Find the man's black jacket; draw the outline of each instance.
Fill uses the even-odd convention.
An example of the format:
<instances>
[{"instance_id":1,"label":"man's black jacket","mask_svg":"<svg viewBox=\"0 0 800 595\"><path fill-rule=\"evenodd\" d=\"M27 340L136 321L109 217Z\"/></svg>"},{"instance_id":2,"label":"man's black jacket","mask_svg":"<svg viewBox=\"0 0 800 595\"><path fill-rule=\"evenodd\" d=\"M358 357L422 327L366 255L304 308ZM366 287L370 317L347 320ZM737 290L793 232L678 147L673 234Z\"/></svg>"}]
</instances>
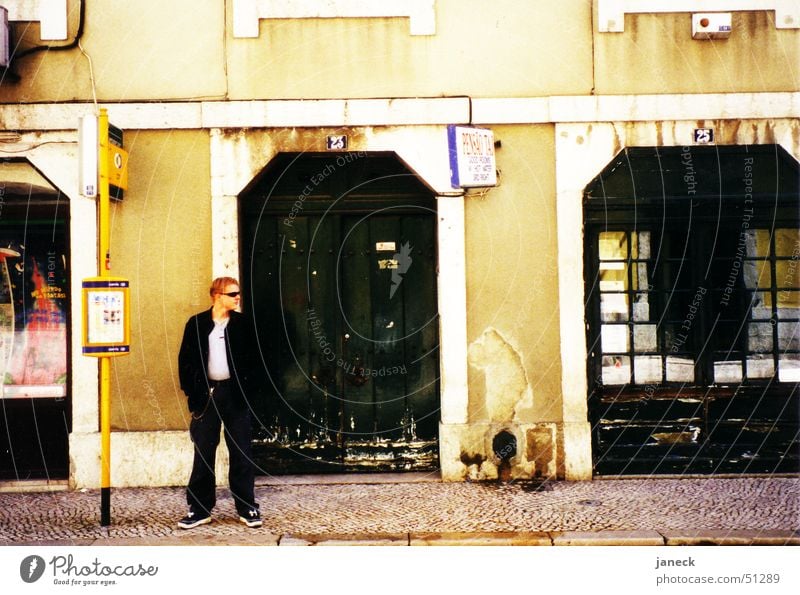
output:
<instances>
[{"instance_id":1,"label":"man's black jacket","mask_svg":"<svg viewBox=\"0 0 800 595\"><path fill-rule=\"evenodd\" d=\"M180 384L181 388L188 398L189 410L193 412L203 411L207 402L209 391L208 369L209 335L214 327L211 309L190 317L186 324L178 359ZM233 386L232 393L242 406L246 405L248 397L255 394L253 383L253 364L255 353L255 342L251 326L245 316L235 311L229 311L230 318L225 330L225 337L228 365Z\"/></svg>"}]
</instances>

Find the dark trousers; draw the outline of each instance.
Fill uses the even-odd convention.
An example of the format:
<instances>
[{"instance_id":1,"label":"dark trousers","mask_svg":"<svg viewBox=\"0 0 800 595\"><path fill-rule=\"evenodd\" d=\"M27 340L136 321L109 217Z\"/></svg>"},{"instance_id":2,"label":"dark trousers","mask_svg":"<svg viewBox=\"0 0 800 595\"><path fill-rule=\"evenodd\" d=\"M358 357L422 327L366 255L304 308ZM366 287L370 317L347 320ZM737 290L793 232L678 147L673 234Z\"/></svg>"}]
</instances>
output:
<instances>
[{"instance_id":1,"label":"dark trousers","mask_svg":"<svg viewBox=\"0 0 800 595\"><path fill-rule=\"evenodd\" d=\"M222 382L216 386L207 407L204 412L193 415L190 425L190 435L194 445L194 455L193 466L187 490L187 502L192 510L210 512L216 504L215 457L222 427L229 454L229 484L238 514L243 515L252 508L257 508L254 495L254 467L251 450L251 421L249 411L246 405L235 403L230 392L230 382Z\"/></svg>"}]
</instances>

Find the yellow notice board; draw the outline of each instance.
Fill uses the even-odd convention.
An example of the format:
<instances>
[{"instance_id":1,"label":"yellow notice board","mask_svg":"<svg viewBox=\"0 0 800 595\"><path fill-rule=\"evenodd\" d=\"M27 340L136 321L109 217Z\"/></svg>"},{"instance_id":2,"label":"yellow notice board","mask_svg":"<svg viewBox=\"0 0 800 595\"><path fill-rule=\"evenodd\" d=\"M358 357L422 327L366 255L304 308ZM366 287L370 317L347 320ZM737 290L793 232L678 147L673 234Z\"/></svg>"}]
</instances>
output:
<instances>
[{"instance_id":1,"label":"yellow notice board","mask_svg":"<svg viewBox=\"0 0 800 595\"><path fill-rule=\"evenodd\" d=\"M83 342L82 351L84 355L99 357L126 355L130 352L130 288L128 279L112 277L95 277L82 280L83 316Z\"/></svg>"}]
</instances>

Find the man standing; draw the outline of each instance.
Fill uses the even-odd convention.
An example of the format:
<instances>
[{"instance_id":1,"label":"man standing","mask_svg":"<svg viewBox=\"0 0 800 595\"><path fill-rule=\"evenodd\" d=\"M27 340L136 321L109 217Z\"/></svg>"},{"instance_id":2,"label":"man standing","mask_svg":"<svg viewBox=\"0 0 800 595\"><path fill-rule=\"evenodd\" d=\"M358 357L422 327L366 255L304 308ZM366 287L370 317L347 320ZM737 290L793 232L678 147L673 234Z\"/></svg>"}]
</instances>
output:
<instances>
[{"instance_id":1,"label":"man standing","mask_svg":"<svg viewBox=\"0 0 800 595\"><path fill-rule=\"evenodd\" d=\"M213 280L210 291L213 307L190 318L186 324L178 360L181 389L186 393L191 414L190 434L194 447L193 466L187 490L188 513L177 525L184 530L211 522L211 512L216 502L215 456L222 427L230 458L229 485L240 520L249 527L260 527L262 522L254 494L254 467L251 455L251 422L248 396L253 374L252 366L255 344L252 328L245 317L237 311L240 303L240 288L237 280L229 276Z\"/></svg>"}]
</instances>

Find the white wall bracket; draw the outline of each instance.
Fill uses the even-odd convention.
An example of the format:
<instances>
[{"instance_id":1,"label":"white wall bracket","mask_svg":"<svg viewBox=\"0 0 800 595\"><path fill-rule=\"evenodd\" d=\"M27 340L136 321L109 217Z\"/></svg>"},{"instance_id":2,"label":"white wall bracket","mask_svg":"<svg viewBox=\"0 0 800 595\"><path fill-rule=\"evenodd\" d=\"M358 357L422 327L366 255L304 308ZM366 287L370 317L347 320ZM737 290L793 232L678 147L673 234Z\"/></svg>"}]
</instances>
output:
<instances>
[{"instance_id":1,"label":"white wall bracket","mask_svg":"<svg viewBox=\"0 0 800 595\"><path fill-rule=\"evenodd\" d=\"M41 30L40 36L42 40L54 41L67 39L67 0L19 0L12 2L7 2L3 5L8 9L8 21L40 22Z\"/></svg>"},{"instance_id":2,"label":"white wall bracket","mask_svg":"<svg viewBox=\"0 0 800 595\"><path fill-rule=\"evenodd\" d=\"M775 27L779 29L800 29L800 3L796 0L598 0L598 32L624 32L625 14L686 13L730 12L755 11L775 11Z\"/></svg>"},{"instance_id":3,"label":"white wall bracket","mask_svg":"<svg viewBox=\"0 0 800 595\"><path fill-rule=\"evenodd\" d=\"M264 19L338 18L351 18L406 17L410 19L410 35L434 35L436 30L435 0L233 0L233 36L237 38L255 38L259 36L259 20Z\"/></svg>"}]
</instances>

